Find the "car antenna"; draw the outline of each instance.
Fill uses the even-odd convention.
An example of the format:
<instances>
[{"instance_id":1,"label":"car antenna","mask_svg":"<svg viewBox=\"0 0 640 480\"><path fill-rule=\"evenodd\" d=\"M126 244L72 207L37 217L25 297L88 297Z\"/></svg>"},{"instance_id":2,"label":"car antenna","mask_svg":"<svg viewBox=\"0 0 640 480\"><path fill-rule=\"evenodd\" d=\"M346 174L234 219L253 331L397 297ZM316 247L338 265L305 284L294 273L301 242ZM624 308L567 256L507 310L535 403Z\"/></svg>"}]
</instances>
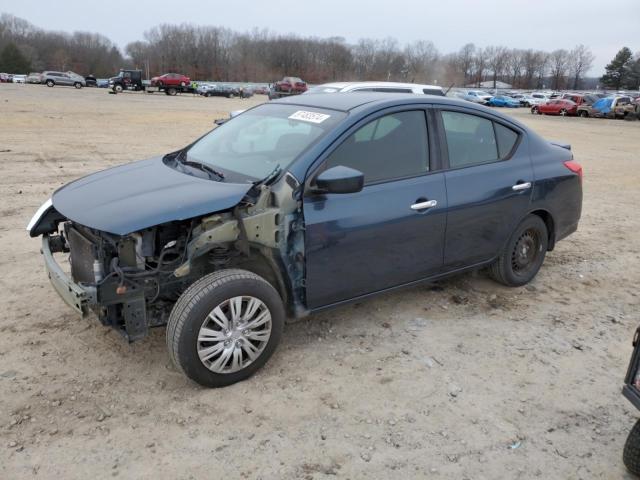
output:
<instances>
[{"instance_id":1,"label":"car antenna","mask_svg":"<svg viewBox=\"0 0 640 480\"><path fill-rule=\"evenodd\" d=\"M454 87L455 83L454 81L445 92L444 95L446 96L450 90Z\"/></svg>"}]
</instances>

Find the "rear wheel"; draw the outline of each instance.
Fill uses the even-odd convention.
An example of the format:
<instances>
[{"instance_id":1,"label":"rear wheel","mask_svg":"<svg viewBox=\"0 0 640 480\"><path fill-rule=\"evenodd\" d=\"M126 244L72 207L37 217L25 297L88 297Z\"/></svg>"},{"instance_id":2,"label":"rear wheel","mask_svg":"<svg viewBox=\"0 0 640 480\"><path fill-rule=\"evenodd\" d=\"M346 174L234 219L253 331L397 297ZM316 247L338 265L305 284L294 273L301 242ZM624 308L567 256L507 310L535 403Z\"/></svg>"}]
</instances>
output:
<instances>
[{"instance_id":1,"label":"rear wheel","mask_svg":"<svg viewBox=\"0 0 640 480\"><path fill-rule=\"evenodd\" d=\"M75 81L74 86L76 89L80 89L82 88L82 84L80 82L76 82Z\"/></svg>"},{"instance_id":2,"label":"rear wheel","mask_svg":"<svg viewBox=\"0 0 640 480\"><path fill-rule=\"evenodd\" d=\"M640 475L640 420L638 420L631 429L626 441L623 452L623 461L628 471L636 475Z\"/></svg>"},{"instance_id":3,"label":"rear wheel","mask_svg":"<svg viewBox=\"0 0 640 480\"><path fill-rule=\"evenodd\" d=\"M545 223L538 215L530 215L523 220L515 230L497 260L491 267L492 277L497 281L508 286L521 286L530 282L538 272L544 260L548 245L548 231Z\"/></svg>"},{"instance_id":4,"label":"rear wheel","mask_svg":"<svg viewBox=\"0 0 640 480\"><path fill-rule=\"evenodd\" d=\"M267 362L279 343L285 320L284 306L276 290L262 277L244 270L230 269L209 274L195 283L184 292L172 310L167 327L167 346L174 364L189 378L206 387L223 387L243 380L251 376Z\"/></svg>"},{"instance_id":5,"label":"rear wheel","mask_svg":"<svg viewBox=\"0 0 640 480\"><path fill-rule=\"evenodd\" d=\"M534 114L538 114L540 113L538 108L539 107L535 106L531 108L531 113Z\"/></svg>"},{"instance_id":6,"label":"rear wheel","mask_svg":"<svg viewBox=\"0 0 640 480\"><path fill-rule=\"evenodd\" d=\"M561 109L559 112L560 116L567 116L568 113L566 109Z\"/></svg>"},{"instance_id":7,"label":"rear wheel","mask_svg":"<svg viewBox=\"0 0 640 480\"><path fill-rule=\"evenodd\" d=\"M52 80L48 80L47 79L46 84L49 87L53 87L55 84L56 83Z\"/></svg>"},{"instance_id":8,"label":"rear wheel","mask_svg":"<svg viewBox=\"0 0 640 480\"><path fill-rule=\"evenodd\" d=\"M587 118L589 116L587 111L585 110L581 110L579 116L583 118Z\"/></svg>"}]
</instances>

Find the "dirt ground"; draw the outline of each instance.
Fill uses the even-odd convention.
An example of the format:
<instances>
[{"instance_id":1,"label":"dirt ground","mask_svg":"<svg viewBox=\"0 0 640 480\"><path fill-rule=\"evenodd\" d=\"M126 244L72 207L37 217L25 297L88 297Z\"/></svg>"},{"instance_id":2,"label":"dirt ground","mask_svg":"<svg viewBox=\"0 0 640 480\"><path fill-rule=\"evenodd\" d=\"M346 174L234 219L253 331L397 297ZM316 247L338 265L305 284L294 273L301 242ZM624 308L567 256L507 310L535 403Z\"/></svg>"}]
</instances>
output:
<instances>
[{"instance_id":1,"label":"dirt ground","mask_svg":"<svg viewBox=\"0 0 640 480\"><path fill-rule=\"evenodd\" d=\"M264 100L264 96L248 100L136 94L109 95L106 90L0 84L0 172L0 244L4 249L0 262L0 478L170 478L320 479L325 478L562 479L627 478L620 456L627 433L639 415L620 393L638 317L640 201L640 122L532 116L524 109L509 112L548 138L570 142L585 170L583 218L578 232L556 246L532 285L512 290L495 284L482 273L464 275L438 284L416 287L312 317L288 326L278 351L263 370L249 380L218 391L200 388L175 371L166 353L163 329L156 329L148 339L131 345L92 318L82 322L55 293L44 274L38 239L30 239L23 228L40 204L60 185L99 169L176 150L210 129L215 118Z\"/></svg>"}]
</instances>

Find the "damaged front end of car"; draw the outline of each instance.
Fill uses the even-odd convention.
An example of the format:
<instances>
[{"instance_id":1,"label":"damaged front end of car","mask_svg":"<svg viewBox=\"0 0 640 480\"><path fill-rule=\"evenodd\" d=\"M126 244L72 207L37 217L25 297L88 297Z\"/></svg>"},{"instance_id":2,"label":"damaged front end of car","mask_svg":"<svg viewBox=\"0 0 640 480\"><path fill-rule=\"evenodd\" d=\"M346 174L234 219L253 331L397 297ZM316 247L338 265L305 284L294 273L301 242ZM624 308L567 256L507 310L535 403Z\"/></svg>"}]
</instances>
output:
<instances>
[{"instance_id":1,"label":"damaged front end of car","mask_svg":"<svg viewBox=\"0 0 640 480\"><path fill-rule=\"evenodd\" d=\"M306 316L304 280L304 232L299 183L289 172L255 184L233 208L184 220L174 220L123 235L85 226L59 213L51 201L43 205L27 228L32 236L42 235L42 251L48 276L55 289L66 302L83 316L93 312L104 325L114 327L130 341L144 338L151 327L166 325L175 301L192 283L209 273L228 268L241 268L258 274L274 286L287 306L291 317ZM55 254L68 254L69 267L66 272L55 258Z\"/></svg>"}]
</instances>

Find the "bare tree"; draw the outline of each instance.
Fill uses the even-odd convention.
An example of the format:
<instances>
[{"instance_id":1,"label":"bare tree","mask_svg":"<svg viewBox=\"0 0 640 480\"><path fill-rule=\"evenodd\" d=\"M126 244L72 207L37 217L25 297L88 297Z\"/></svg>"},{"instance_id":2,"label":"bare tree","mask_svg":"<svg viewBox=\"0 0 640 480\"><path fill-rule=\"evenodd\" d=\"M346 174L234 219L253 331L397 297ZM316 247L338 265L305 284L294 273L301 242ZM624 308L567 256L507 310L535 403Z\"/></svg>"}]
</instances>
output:
<instances>
[{"instance_id":1,"label":"bare tree","mask_svg":"<svg viewBox=\"0 0 640 480\"><path fill-rule=\"evenodd\" d=\"M430 41L426 41L420 40L406 46L404 53L408 75L411 82L434 83L434 75L437 70L437 64L440 56L438 51L434 44Z\"/></svg>"},{"instance_id":2,"label":"bare tree","mask_svg":"<svg viewBox=\"0 0 640 480\"><path fill-rule=\"evenodd\" d=\"M564 87L569 63L569 52L564 49L556 49L549 55L550 71L553 89L558 90Z\"/></svg>"},{"instance_id":3,"label":"bare tree","mask_svg":"<svg viewBox=\"0 0 640 480\"><path fill-rule=\"evenodd\" d=\"M577 46L569 53L568 64L570 75L572 79L572 89L578 89L585 74L587 72L591 69L595 57L589 48L581 44Z\"/></svg>"}]
</instances>

